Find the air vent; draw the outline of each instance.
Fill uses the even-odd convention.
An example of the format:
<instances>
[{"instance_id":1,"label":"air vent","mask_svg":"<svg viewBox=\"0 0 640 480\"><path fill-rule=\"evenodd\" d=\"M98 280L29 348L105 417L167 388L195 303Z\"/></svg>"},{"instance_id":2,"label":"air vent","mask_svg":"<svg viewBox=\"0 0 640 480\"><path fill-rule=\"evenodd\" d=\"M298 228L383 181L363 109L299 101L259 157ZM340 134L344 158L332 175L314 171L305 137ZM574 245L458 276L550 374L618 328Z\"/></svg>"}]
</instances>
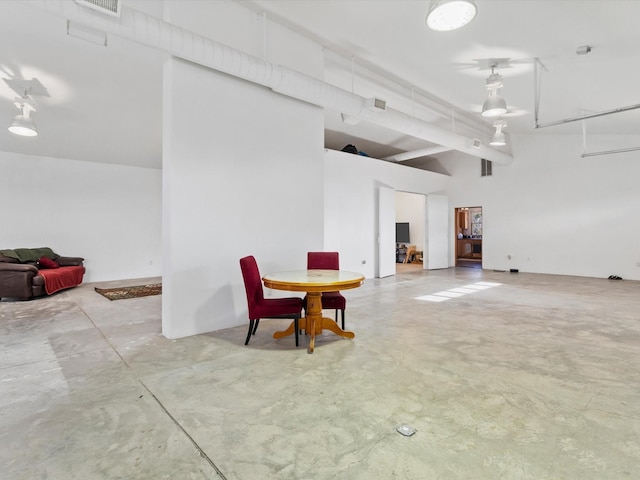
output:
<instances>
[{"instance_id":1,"label":"air vent","mask_svg":"<svg viewBox=\"0 0 640 480\"><path fill-rule=\"evenodd\" d=\"M385 111L386 109L386 102L383 100L373 97L375 98L368 98L366 101L366 105L368 109L375 111Z\"/></svg>"},{"instance_id":2,"label":"air vent","mask_svg":"<svg viewBox=\"0 0 640 480\"><path fill-rule=\"evenodd\" d=\"M492 162L488 160L484 159L481 159L481 176L483 177L488 176L492 176Z\"/></svg>"},{"instance_id":3,"label":"air vent","mask_svg":"<svg viewBox=\"0 0 640 480\"><path fill-rule=\"evenodd\" d=\"M79 5L84 6L107 15L118 17L120 16L121 0L74 0Z\"/></svg>"}]
</instances>

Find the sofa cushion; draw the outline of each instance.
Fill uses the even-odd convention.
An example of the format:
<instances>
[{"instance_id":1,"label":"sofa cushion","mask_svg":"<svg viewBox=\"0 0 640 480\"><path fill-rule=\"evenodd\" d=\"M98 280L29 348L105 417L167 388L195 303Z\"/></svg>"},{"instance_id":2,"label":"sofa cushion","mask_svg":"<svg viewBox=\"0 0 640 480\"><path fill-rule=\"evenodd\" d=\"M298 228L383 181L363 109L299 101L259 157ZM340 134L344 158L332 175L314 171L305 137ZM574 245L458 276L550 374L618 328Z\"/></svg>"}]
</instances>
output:
<instances>
[{"instance_id":1,"label":"sofa cushion","mask_svg":"<svg viewBox=\"0 0 640 480\"><path fill-rule=\"evenodd\" d=\"M9 249L5 250L0 250L0 254L1 254L7 257L13 258L21 262L37 262L41 256L45 256L54 260L59 257L51 248L45 247L38 248L20 248L12 250Z\"/></svg>"},{"instance_id":2,"label":"sofa cushion","mask_svg":"<svg viewBox=\"0 0 640 480\"><path fill-rule=\"evenodd\" d=\"M60 265L53 260L45 256L43 256L38 259L39 267L39 268L48 269L53 269L60 268Z\"/></svg>"},{"instance_id":3,"label":"sofa cushion","mask_svg":"<svg viewBox=\"0 0 640 480\"><path fill-rule=\"evenodd\" d=\"M2 251L0 251L0 262L7 263L19 263L19 261L15 258L10 257L2 254Z\"/></svg>"}]
</instances>

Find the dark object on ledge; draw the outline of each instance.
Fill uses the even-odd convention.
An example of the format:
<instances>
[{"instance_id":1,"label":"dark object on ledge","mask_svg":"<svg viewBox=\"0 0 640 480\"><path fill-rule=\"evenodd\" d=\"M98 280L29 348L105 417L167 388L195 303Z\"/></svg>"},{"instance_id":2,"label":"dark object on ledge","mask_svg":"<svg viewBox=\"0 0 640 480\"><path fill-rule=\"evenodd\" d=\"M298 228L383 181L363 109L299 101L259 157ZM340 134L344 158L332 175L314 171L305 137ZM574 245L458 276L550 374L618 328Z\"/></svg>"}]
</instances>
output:
<instances>
[{"instance_id":1,"label":"dark object on ledge","mask_svg":"<svg viewBox=\"0 0 640 480\"><path fill-rule=\"evenodd\" d=\"M22 300L27 300L32 298L54 293L60 290L77 286L82 283L85 270L83 263L84 259L79 257L66 257L60 256L47 247L40 248L24 248L12 250L0 250L0 298L16 298Z\"/></svg>"},{"instance_id":2,"label":"dark object on ledge","mask_svg":"<svg viewBox=\"0 0 640 480\"><path fill-rule=\"evenodd\" d=\"M358 154L359 153L357 148L353 145L351 144L349 144L344 147L343 147L341 151L348 153L354 154Z\"/></svg>"}]
</instances>

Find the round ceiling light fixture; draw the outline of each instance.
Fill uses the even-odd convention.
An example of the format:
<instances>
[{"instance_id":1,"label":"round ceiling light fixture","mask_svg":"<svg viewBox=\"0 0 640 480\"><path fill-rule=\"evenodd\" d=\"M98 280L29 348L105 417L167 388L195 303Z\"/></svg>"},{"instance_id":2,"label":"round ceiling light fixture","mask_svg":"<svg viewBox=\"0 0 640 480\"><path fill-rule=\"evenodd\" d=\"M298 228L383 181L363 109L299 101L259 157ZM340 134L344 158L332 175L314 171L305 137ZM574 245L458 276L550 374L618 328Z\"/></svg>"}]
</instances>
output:
<instances>
[{"instance_id":1,"label":"round ceiling light fixture","mask_svg":"<svg viewBox=\"0 0 640 480\"><path fill-rule=\"evenodd\" d=\"M449 31L458 29L470 23L475 17L477 13L477 7L474 1L470 0L440 0L438 1L432 1L429 11L426 18L426 23L429 28L436 31Z\"/></svg>"}]
</instances>

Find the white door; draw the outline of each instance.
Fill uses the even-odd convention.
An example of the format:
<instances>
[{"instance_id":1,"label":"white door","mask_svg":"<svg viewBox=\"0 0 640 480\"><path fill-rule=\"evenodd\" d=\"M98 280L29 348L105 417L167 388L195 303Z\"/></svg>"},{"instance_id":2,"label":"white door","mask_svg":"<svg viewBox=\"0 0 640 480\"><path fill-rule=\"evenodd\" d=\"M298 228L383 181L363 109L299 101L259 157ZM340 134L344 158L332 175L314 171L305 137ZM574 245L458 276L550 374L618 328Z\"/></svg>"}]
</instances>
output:
<instances>
[{"instance_id":1,"label":"white door","mask_svg":"<svg viewBox=\"0 0 640 480\"><path fill-rule=\"evenodd\" d=\"M424 256L426 263L423 268L430 269L437 269L448 268L449 252L449 244L448 197L444 195L431 194L427 196L426 221L425 235L426 251Z\"/></svg>"},{"instance_id":2,"label":"white door","mask_svg":"<svg viewBox=\"0 0 640 480\"><path fill-rule=\"evenodd\" d=\"M379 187L378 206L378 273L377 277L381 278L395 274L395 208L395 190L387 187Z\"/></svg>"}]
</instances>

